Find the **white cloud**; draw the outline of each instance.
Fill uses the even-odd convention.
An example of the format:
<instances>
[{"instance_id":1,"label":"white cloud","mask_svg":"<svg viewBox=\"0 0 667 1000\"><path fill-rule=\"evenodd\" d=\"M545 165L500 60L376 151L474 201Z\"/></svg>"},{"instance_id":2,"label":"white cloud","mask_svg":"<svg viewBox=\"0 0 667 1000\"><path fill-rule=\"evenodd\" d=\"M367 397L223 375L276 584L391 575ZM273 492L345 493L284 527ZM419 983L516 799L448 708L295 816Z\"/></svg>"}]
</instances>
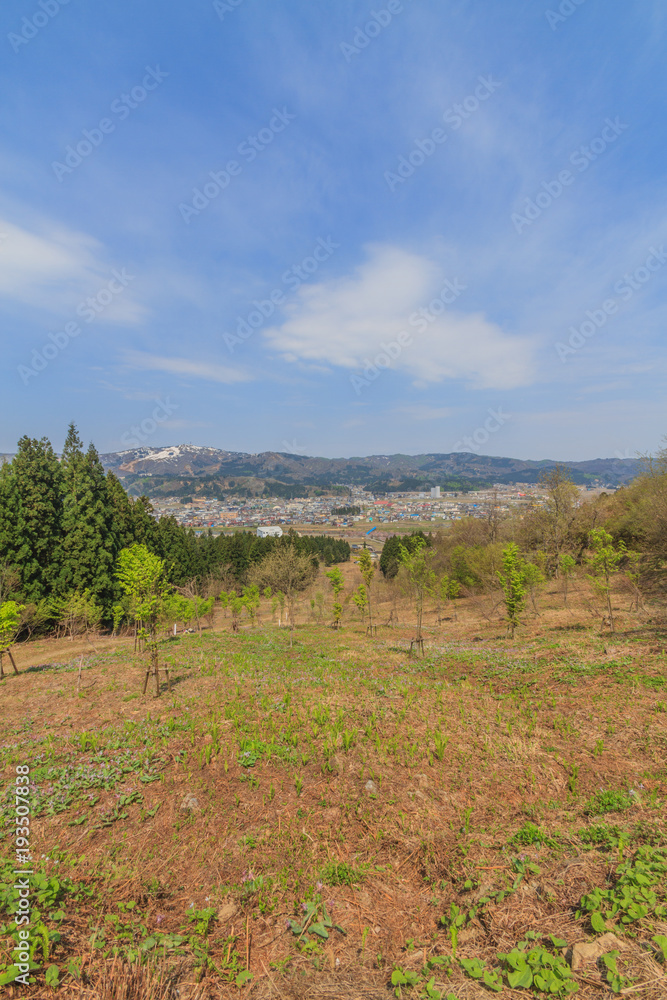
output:
<instances>
[{"instance_id":1,"label":"white cloud","mask_svg":"<svg viewBox=\"0 0 667 1000\"><path fill-rule=\"evenodd\" d=\"M452 297L445 284L447 276L454 284L456 275L442 275L437 264L428 258L385 245L367 247L369 257L352 275L300 288L294 301L286 307L287 319L281 326L266 330L265 335L272 347L290 362L323 362L351 369L361 369L405 330L412 340L392 362L392 366L425 383L439 382L445 379L462 379L475 388L512 388L532 381L534 340L508 334L481 313L462 313L465 291L456 300L456 311L438 299L442 292L448 300ZM416 311L422 308L429 309L429 320L421 318Z\"/></svg>"},{"instance_id":2,"label":"white cloud","mask_svg":"<svg viewBox=\"0 0 667 1000\"><path fill-rule=\"evenodd\" d=\"M159 371L227 384L242 382L251 380L251 375L239 369L208 362L201 362L185 358L165 357L143 352L132 351L127 353L126 358L127 363L131 368L154 371Z\"/></svg>"},{"instance_id":3,"label":"white cloud","mask_svg":"<svg viewBox=\"0 0 667 1000\"><path fill-rule=\"evenodd\" d=\"M112 278L115 264L104 261L104 249L98 241L88 235L46 222L35 224L32 230L14 224L4 218L0 218L0 299L44 309L63 315L70 313L88 296L95 296ZM118 295L109 306L99 313L98 321L136 324L146 317L146 309L133 299L131 286Z\"/></svg>"}]
</instances>

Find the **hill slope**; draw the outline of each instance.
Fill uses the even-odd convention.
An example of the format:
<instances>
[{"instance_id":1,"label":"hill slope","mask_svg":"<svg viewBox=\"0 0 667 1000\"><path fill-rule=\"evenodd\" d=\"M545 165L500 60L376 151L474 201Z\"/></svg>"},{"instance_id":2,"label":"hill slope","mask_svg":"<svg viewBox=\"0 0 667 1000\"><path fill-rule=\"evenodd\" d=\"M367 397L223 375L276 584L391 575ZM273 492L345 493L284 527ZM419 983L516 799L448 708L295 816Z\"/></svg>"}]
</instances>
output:
<instances>
[{"instance_id":1,"label":"hill slope","mask_svg":"<svg viewBox=\"0 0 667 1000\"><path fill-rule=\"evenodd\" d=\"M188 487L194 479L209 478L213 491L231 491L248 488L253 492L281 492L281 487L301 488L307 493L317 488L328 489L337 484L355 485L379 492L398 490L417 490L437 485L453 488L473 488L493 483L538 482L542 472L558 463L548 459L538 461L460 453L410 455L396 454L332 459L277 452L241 453L200 446L180 445L162 448L145 447L101 456L104 465L131 484L135 478L158 477L163 481L155 485L155 492L163 493ZM640 461L636 459L593 459L588 461L566 463L574 479L578 484L622 485L636 476L640 470Z\"/></svg>"}]
</instances>

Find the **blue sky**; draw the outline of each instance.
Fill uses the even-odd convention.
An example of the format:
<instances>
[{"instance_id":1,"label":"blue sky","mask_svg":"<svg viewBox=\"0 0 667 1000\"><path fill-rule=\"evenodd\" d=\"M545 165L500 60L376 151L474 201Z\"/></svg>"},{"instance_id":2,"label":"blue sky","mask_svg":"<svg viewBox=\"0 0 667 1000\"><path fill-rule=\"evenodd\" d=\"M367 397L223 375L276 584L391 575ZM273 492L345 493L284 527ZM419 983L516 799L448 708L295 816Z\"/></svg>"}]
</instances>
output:
<instances>
[{"instance_id":1,"label":"blue sky","mask_svg":"<svg viewBox=\"0 0 667 1000\"><path fill-rule=\"evenodd\" d=\"M47 436L60 448L70 419L104 452L129 446L189 443L253 452L272 450L331 456L466 450L525 458L582 459L656 451L667 431L664 402L667 259L665 60L667 13L659 0L553 0L377 0L191 0L189 4L140 0L4 0L0 13L2 107L0 111L0 324L3 352L1 451L12 452L19 435Z\"/></svg>"}]
</instances>

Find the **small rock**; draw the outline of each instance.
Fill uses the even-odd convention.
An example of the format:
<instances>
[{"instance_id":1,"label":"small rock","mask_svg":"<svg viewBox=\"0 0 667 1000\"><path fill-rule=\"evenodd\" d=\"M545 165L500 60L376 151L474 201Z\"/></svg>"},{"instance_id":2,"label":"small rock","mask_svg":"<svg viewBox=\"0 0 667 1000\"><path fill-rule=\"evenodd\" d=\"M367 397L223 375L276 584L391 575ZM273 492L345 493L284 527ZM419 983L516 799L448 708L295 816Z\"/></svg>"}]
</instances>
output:
<instances>
[{"instance_id":1,"label":"small rock","mask_svg":"<svg viewBox=\"0 0 667 1000\"><path fill-rule=\"evenodd\" d=\"M221 907L217 915L218 921L221 923L226 923L236 914L238 907L233 903L228 903Z\"/></svg>"},{"instance_id":2,"label":"small rock","mask_svg":"<svg viewBox=\"0 0 667 1000\"><path fill-rule=\"evenodd\" d=\"M429 781L427 775L423 774L419 774L415 777L417 777L419 788L423 790L429 787Z\"/></svg>"},{"instance_id":3,"label":"small rock","mask_svg":"<svg viewBox=\"0 0 667 1000\"><path fill-rule=\"evenodd\" d=\"M364 787L364 791L369 795L378 795L378 788L374 781L368 780Z\"/></svg>"},{"instance_id":4,"label":"small rock","mask_svg":"<svg viewBox=\"0 0 667 1000\"><path fill-rule=\"evenodd\" d=\"M338 823L341 817L341 810L335 806L324 810L322 814L322 819L327 823L331 825Z\"/></svg>"},{"instance_id":5,"label":"small rock","mask_svg":"<svg viewBox=\"0 0 667 1000\"><path fill-rule=\"evenodd\" d=\"M329 758L328 765L330 772L336 775L341 774L344 770L344 761L340 755L336 754Z\"/></svg>"},{"instance_id":6,"label":"small rock","mask_svg":"<svg viewBox=\"0 0 667 1000\"><path fill-rule=\"evenodd\" d=\"M623 948L623 944L613 933L606 933L596 940L589 942L580 942L573 945L569 959L572 970L577 971L583 964L596 962L600 956L612 950Z\"/></svg>"},{"instance_id":7,"label":"small rock","mask_svg":"<svg viewBox=\"0 0 667 1000\"><path fill-rule=\"evenodd\" d=\"M180 806L180 811L201 812L201 807L197 799L192 793L188 793L183 799Z\"/></svg>"}]
</instances>

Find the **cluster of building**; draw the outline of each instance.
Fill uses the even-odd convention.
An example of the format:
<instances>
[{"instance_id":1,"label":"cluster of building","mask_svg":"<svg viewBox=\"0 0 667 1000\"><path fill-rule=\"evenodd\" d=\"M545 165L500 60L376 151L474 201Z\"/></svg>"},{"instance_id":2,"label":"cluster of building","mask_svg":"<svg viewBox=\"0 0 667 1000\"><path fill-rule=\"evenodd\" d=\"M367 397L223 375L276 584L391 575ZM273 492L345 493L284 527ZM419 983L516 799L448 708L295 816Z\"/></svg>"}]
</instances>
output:
<instances>
[{"instance_id":1,"label":"cluster of building","mask_svg":"<svg viewBox=\"0 0 667 1000\"><path fill-rule=\"evenodd\" d=\"M342 529L356 529L355 535L383 525L390 528L431 522L433 527L465 517L487 517L491 508L503 515L519 508L530 509L545 503L546 495L543 488L530 484L497 485L490 489L466 493L444 492L437 486L428 493L393 493L373 495L358 487L350 486L346 497L332 496L286 500L273 498L215 500L199 498L184 503L175 498L164 498L153 501L158 517L172 515L180 523L196 530L237 528L241 530L254 530L259 535L283 533L291 528L320 529L324 535ZM343 515L334 511L348 507L359 508L360 514ZM588 491L582 487L582 498Z\"/></svg>"}]
</instances>

